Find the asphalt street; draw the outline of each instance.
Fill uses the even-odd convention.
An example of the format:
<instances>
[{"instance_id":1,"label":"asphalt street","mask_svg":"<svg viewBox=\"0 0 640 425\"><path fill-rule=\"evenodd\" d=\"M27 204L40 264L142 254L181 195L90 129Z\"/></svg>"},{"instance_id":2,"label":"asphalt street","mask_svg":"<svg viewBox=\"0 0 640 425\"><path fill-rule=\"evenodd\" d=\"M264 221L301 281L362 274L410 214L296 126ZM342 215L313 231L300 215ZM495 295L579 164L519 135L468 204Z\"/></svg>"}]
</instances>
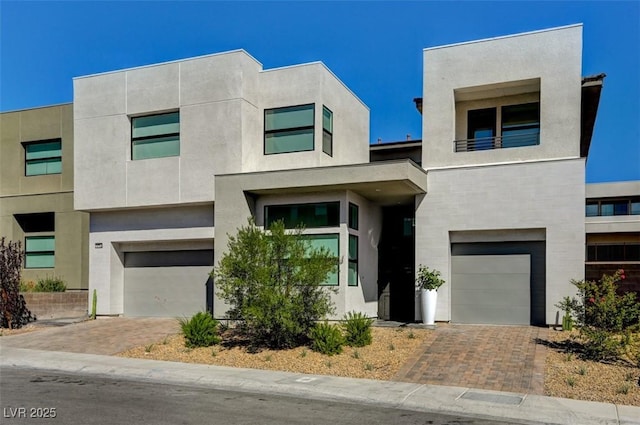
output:
<instances>
[{"instance_id":1,"label":"asphalt street","mask_svg":"<svg viewBox=\"0 0 640 425\"><path fill-rule=\"evenodd\" d=\"M0 368L0 403L2 424L63 424L67 425L88 424L156 424L160 425L193 424L364 424L431 424L435 425L456 424L483 425L496 424L496 420L488 421L471 418L372 406L239 392L216 390L202 387L152 383L34 369L10 368ZM497 422L503 424L515 422Z\"/></svg>"}]
</instances>

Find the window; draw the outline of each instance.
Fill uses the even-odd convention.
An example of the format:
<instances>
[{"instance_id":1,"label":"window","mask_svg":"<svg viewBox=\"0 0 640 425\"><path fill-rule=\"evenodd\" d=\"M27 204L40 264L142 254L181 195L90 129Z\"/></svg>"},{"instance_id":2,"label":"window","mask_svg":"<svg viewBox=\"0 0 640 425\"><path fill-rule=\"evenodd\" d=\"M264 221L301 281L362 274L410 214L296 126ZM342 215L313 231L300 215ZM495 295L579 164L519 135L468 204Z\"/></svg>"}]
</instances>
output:
<instances>
[{"instance_id":1,"label":"window","mask_svg":"<svg viewBox=\"0 0 640 425\"><path fill-rule=\"evenodd\" d=\"M294 228L303 224L306 228L329 227L339 226L340 206L340 202L325 202L323 203L295 204L287 205L275 205L265 206L265 227L269 227L274 222L280 220L284 221L285 228Z\"/></svg>"},{"instance_id":2,"label":"window","mask_svg":"<svg viewBox=\"0 0 640 425\"><path fill-rule=\"evenodd\" d=\"M23 144L25 149L25 175L30 176L52 174L60 174L62 170L62 162L61 139L53 139L34 142L27 142Z\"/></svg>"},{"instance_id":3,"label":"window","mask_svg":"<svg viewBox=\"0 0 640 425\"><path fill-rule=\"evenodd\" d=\"M614 204L610 202L606 202L608 203L602 203L600 209L600 215L603 216L610 216L614 215Z\"/></svg>"},{"instance_id":4,"label":"window","mask_svg":"<svg viewBox=\"0 0 640 425\"><path fill-rule=\"evenodd\" d=\"M304 235L305 239L310 242L310 249L317 249L326 248L331 255L335 257L336 261L336 266L335 270L327 275L327 278L324 283L326 285L332 285L334 286L339 284L338 274L339 266L339 234L319 234L315 235Z\"/></svg>"},{"instance_id":5,"label":"window","mask_svg":"<svg viewBox=\"0 0 640 425\"><path fill-rule=\"evenodd\" d=\"M131 156L133 160L137 160L175 156L180 156L180 126L179 111L170 113L131 118L132 130L132 152Z\"/></svg>"},{"instance_id":6,"label":"window","mask_svg":"<svg viewBox=\"0 0 640 425\"><path fill-rule=\"evenodd\" d=\"M640 215L640 201L632 201L631 204L631 214L634 215Z\"/></svg>"},{"instance_id":7,"label":"window","mask_svg":"<svg viewBox=\"0 0 640 425\"><path fill-rule=\"evenodd\" d=\"M501 129L502 143L502 148L516 147L538 145L539 143L539 131L540 127L539 116L539 102L526 104L505 106L502 107L502 125Z\"/></svg>"},{"instance_id":8,"label":"window","mask_svg":"<svg viewBox=\"0 0 640 425\"><path fill-rule=\"evenodd\" d=\"M55 264L55 238L52 234L51 236L27 236L25 239L25 268L53 268Z\"/></svg>"},{"instance_id":9,"label":"window","mask_svg":"<svg viewBox=\"0 0 640 425\"><path fill-rule=\"evenodd\" d=\"M598 207L599 207L597 202L590 202L586 204L586 215L587 217L598 216Z\"/></svg>"},{"instance_id":10,"label":"window","mask_svg":"<svg viewBox=\"0 0 640 425\"><path fill-rule=\"evenodd\" d=\"M488 108L467 111L467 140L455 140L455 151L459 152L506 148L539 145L540 113L539 102Z\"/></svg>"},{"instance_id":11,"label":"window","mask_svg":"<svg viewBox=\"0 0 640 425\"><path fill-rule=\"evenodd\" d=\"M323 106L323 152L332 157L332 140L333 128L332 111L325 106Z\"/></svg>"},{"instance_id":12,"label":"window","mask_svg":"<svg viewBox=\"0 0 640 425\"><path fill-rule=\"evenodd\" d=\"M358 230L359 222L359 213L358 209L359 209L357 205L350 203L349 204L349 217L348 224L349 228L356 230Z\"/></svg>"},{"instance_id":13,"label":"window","mask_svg":"<svg viewBox=\"0 0 640 425\"><path fill-rule=\"evenodd\" d=\"M350 234L349 237L349 250L348 273L348 286L358 286L358 237Z\"/></svg>"},{"instance_id":14,"label":"window","mask_svg":"<svg viewBox=\"0 0 640 425\"><path fill-rule=\"evenodd\" d=\"M468 125L467 138L473 140L473 143L469 143L468 150L480 150L491 149L493 148L494 138L496 135L496 108L486 108L488 109L472 110L468 111Z\"/></svg>"},{"instance_id":15,"label":"window","mask_svg":"<svg viewBox=\"0 0 640 425\"><path fill-rule=\"evenodd\" d=\"M640 261L640 244L632 243L624 243L620 244L596 244L587 246L587 261L596 262L607 262L630 261Z\"/></svg>"},{"instance_id":16,"label":"window","mask_svg":"<svg viewBox=\"0 0 640 425\"><path fill-rule=\"evenodd\" d=\"M628 211L629 203L628 201L621 201L619 202L614 202L613 205L613 209L614 215L628 215Z\"/></svg>"},{"instance_id":17,"label":"window","mask_svg":"<svg viewBox=\"0 0 640 425\"><path fill-rule=\"evenodd\" d=\"M314 111L315 105L313 104L281 108L265 110L265 117L264 154L273 154L314 150L314 121L315 113Z\"/></svg>"}]
</instances>

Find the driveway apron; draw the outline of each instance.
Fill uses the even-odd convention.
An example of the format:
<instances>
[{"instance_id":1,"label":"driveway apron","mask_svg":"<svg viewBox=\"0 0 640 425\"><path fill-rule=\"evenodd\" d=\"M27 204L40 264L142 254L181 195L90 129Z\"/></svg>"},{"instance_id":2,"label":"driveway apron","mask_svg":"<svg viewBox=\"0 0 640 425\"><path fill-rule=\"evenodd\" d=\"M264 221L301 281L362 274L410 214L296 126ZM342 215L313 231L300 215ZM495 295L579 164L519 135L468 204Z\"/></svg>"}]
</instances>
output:
<instances>
[{"instance_id":1,"label":"driveway apron","mask_svg":"<svg viewBox=\"0 0 640 425\"><path fill-rule=\"evenodd\" d=\"M422 346L397 373L393 380L429 384L457 386L502 391L543 394L544 390L544 372L546 352L545 346L537 343L538 339L547 340L548 328L516 326L497 326L437 324L436 337Z\"/></svg>"},{"instance_id":2,"label":"driveway apron","mask_svg":"<svg viewBox=\"0 0 640 425\"><path fill-rule=\"evenodd\" d=\"M169 335L177 333L179 329L177 320L173 318L119 318L106 318L78 323L61 327L50 327L35 331L1 338L3 345L20 348L92 354L112 355L133 347L153 343Z\"/></svg>"}]
</instances>

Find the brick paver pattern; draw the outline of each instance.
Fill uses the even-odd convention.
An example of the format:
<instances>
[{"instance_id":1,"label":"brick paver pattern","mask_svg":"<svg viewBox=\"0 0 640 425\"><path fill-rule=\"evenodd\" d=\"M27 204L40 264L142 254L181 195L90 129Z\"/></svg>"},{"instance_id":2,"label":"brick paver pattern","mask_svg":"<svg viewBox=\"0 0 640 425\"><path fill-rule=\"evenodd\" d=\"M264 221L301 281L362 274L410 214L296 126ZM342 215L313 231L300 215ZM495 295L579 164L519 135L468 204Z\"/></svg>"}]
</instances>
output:
<instances>
[{"instance_id":1,"label":"brick paver pattern","mask_svg":"<svg viewBox=\"0 0 640 425\"><path fill-rule=\"evenodd\" d=\"M108 355L112 355L136 346L144 345L156 342L167 336L179 332L179 326L176 318L122 318L105 318L59 327L53 327L27 333L1 338L3 345L21 348L56 351Z\"/></svg>"},{"instance_id":2,"label":"brick paver pattern","mask_svg":"<svg viewBox=\"0 0 640 425\"><path fill-rule=\"evenodd\" d=\"M399 371L393 380L429 384L456 386L523 393L544 394L544 372L546 352L545 346L535 341L547 339L548 329L539 327L462 325L438 324L436 330L436 337L425 343Z\"/></svg>"}]
</instances>

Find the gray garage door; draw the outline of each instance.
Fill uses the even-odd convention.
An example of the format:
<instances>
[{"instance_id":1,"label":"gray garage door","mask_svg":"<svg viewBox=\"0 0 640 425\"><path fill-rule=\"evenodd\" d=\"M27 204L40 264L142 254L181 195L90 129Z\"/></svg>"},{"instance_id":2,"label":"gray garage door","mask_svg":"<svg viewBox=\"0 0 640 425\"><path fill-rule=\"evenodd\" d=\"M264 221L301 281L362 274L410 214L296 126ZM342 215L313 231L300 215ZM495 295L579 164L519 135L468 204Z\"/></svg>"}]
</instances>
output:
<instances>
[{"instance_id":1,"label":"gray garage door","mask_svg":"<svg viewBox=\"0 0 640 425\"><path fill-rule=\"evenodd\" d=\"M124 291L124 316L182 317L191 315L196 312L205 310L206 304L206 285L213 266L213 250L185 250L181 251L161 251L125 252Z\"/></svg>"},{"instance_id":2,"label":"gray garage door","mask_svg":"<svg viewBox=\"0 0 640 425\"><path fill-rule=\"evenodd\" d=\"M490 324L530 324L531 317L530 308L530 274L531 266L530 255L526 254L518 255L486 255L452 256L451 296L452 322L457 323Z\"/></svg>"}]
</instances>

